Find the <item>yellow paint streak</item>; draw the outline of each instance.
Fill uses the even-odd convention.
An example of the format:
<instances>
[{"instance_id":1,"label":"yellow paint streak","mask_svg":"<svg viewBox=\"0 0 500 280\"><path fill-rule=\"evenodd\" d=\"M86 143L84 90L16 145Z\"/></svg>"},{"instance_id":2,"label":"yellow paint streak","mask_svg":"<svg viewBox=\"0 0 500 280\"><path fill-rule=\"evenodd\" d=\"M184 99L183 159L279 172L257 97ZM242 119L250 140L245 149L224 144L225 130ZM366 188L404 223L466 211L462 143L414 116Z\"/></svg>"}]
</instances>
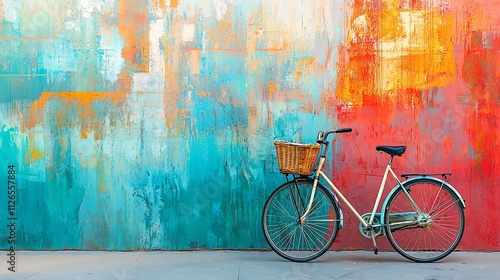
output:
<instances>
[{"instance_id":1,"label":"yellow paint streak","mask_svg":"<svg viewBox=\"0 0 500 280\"><path fill-rule=\"evenodd\" d=\"M98 194L102 194L107 192L108 191L108 187L104 184L105 183L99 182L97 192Z\"/></svg>"},{"instance_id":2,"label":"yellow paint streak","mask_svg":"<svg viewBox=\"0 0 500 280\"><path fill-rule=\"evenodd\" d=\"M398 8L399 2L391 0L384 2L384 8L381 12L381 18L379 35L381 39L390 41L392 40L396 40L405 36L404 30L401 23L401 14Z\"/></svg>"},{"instance_id":3,"label":"yellow paint streak","mask_svg":"<svg viewBox=\"0 0 500 280\"><path fill-rule=\"evenodd\" d=\"M44 153L42 152L35 146L36 147L31 147L25 155L25 163L28 164L32 162L38 161L44 157Z\"/></svg>"},{"instance_id":4,"label":"yellow paint streak","mask_svg":"<svg viewBox=\"0 0 500 280\"><path fill-rule=\"evenodd\" d=\"M106 169L104 163L104 159L105 158L101 157L98 160L98 165L96 166L97 184L98 185L97 190L97 194L102 194L108 192L108 187L106 184L106 178L107 174Z\"/></svg>"},{"instance_id":5,"label":"yellow paint streak","mask_svg":"<svg viewBox=\"0 0 500 280\"><path fill-rule=\"evenodd\" d=\"M440 14L437 8L401 10L398 1L392 0L386 0L380 11L362 8L364 5L356 5L350 22L347 41L345 46L341 46L339 54L340 58L338 66L339 71L336 96L338 101L355 106L362 106L367 102L372 102L380 98L391 100L399 93L425 89L447 85L455 80L455 64L453 40L453 17L449 14Z\"/></svg>"},{"instance_id":6,"label":"yellow paint streak","mask_svg":"<svg viewBox=\"0 0 500 280\"><path fill-rule=\"evenodd\" d=\"M268 94L271 95L278 93L279 89L280 88L279 83L273 81L269 81L268 84Z\"/></svg>"},{"instance_id":7,"label":"yellow paint streak","mask_svg":"<svg viewBox=\"0 0 500 280\"><path fill-rule=\"evenodd\" d=\"M25 155L24 158L25 163L28 164L41 160L45 155L38 147L37 144L37 138L41 138L40 137L36 132L29 132L28 135L28 150Z\"/></svg>"},{"instance_id":8,"label":"yellow paint streak","mask_svg":"<svg viewBox=\"0 0 500 280\"><path fill-rule=\"evenodd\" d=\"M388 26L382 25L381 34L386 36L379 39L379 53L380 69L378 74L379 80L378 86L380 92L384 92L408 88L420 90L447 85L454 80L455 66L453 52L453 43L452 38L453 20L451 15L439 15L437 8L417 11L403 11L396 17L392 10ZM398 20L392 19L393 16Z\"/></svg>"}]
</instances>

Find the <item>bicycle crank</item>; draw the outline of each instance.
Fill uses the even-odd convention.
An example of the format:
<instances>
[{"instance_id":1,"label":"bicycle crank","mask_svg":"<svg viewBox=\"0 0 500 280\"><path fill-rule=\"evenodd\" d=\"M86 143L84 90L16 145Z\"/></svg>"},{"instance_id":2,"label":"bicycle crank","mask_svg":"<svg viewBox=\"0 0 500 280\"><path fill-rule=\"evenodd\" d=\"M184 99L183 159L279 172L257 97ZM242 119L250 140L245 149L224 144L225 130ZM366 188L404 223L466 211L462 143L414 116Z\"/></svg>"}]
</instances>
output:
<instances>
[{"instance_id":1,"label":"bicycle crank","mask_svg":"<svg viewBox=\"0 0 500 280\"><path fill-rule=\"evenodd\" d=\"M382 227L380 221L380 213L376 213L374 217L374 219L371 228L368 228L364 226L361 222L359 222L358 227L359 230L361 235L366 238L371 239L372 237L372 231L375 238L376 237L382 234ZM372 214L373 213L366 213L362 215L362 218L365 222L369 223L370 218Z\"/></svg>"}]
</instances>

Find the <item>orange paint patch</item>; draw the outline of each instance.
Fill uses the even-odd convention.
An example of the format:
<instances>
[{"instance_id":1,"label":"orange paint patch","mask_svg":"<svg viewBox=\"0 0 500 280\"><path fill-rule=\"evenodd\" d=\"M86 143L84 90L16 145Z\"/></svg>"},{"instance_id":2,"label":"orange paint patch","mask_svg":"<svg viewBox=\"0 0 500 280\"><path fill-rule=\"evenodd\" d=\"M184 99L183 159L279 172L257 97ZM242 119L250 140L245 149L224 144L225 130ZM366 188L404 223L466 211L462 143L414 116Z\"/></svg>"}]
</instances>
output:
<instances>
[{"instance_id":1,"label":"orange paint patch","mask_svg":"<svg viewBox=\"0 0 500 280\"><path fill-rule=\"evenodd\" d=\"M336 94L337 100L350 106L362 106L364 97L376 94L375 87L376 68L377 63L376 59L375 50L368 44L361 43L350 49L341 47L339 56L345 59L340 59L338 67L337 90Z\"/></svg>"},{"instance_id":2,"label":"orange paint patch","mask_svg":"<svg viewBox=\"0 0 500 280\"><path fill-rule=\"evenodd\" d=\"M196 75L200 74L201 64L201 50L192 50L189 52L190 56L190 60L189 60L191 72L192 75Z\"/></svg>"},{"instance_id":3,"label":"orange paint patch","mask_svg":"<svg viewBox=\"0 0 500 280\"><path fill-rule=\"evenodd\" d=\"M314 67L314 62L315 62L314 58L304 58L299 60L296 64L295 75L295 79L297 80L301 79L304 75L309 76L317 70Z\"/></svg>"},{"instance_id":4,"label":"orange paint patch","mask_svg":"<svg viewBox=\"0 0 500 280\"><path fill-rule=\"evenodd\" d=\"M207 41L206 45L208 50L219 50L239 52L243 53L248 51L247 32L243 32L240 27L233 22L223 18L216 24L211 28L206 29L207 38L206 36ZM232 11L233 10L229 9L226 14L226 18L230 18L232 15Z\"/></svg>"},{"instance_id":5,"label":"orange paint patch","mask_svg":"<svg viewBox=\"0 0 500 280\"><path fill-rule=\"evenodd\" d=\"M391 34L390 36L379 40L379 53L380 65L378 86L381 93L390 90L405 89L409 88L421 90L448 85L455 80L455 61L453 53L454 48L452 39L453 19L451 15L440 15L437 9L403 11L399 12L399 25L392 28L401 29L398 37L383 29L381 34Z\"/></svg>"},{"instance_id":6,"label":"orange paint patch","mask_svg":"<svg viewBox=\"0 0 500 280\"><path fill-rule=\"evenodd\" d=\"M447 85L454 81L455 75L455 64L452 35L453 31L453 19L451 15L441 14L436 8L424 9L402 10L399 5L393 5L388 0L381 10L356 8L353 14L346 46L340 48L340 54L337 98L342 102L357 106L365 104L366 99L373 100L373 96L385 96L391 99L402 90L423 90Z\"/></svg>"},{"instance_id":7,"label":"orange paint patch","mask_svg":"<svg viewBox=\"0 0 500 280\"><path fill-rule=\"evenodd\" d=\"M145 0L121 0L119 6L119 21L118 26L120 31L120 35L124 38L125 44L122 50L122 55L129 67L131 71L138 72L148 72L149 68L149 36L147 4Z\"/></svg>"},{"instance_id":8,"label":"orange paint patch","mask_svg":"<svg viewBox=\"0 0 500 280\"><path fill-rule=\"evenodd\" d=\"M54 99L62 99L66 100L70 105L74 102L80 105L87 105L97 100L108 102L117 103L125 102L126 98L125 94L120 92L43 92L39 100L35 101L31 107L33 109L40 109L44 107L47 101Z\"/></svg>"},{"instance_id":9,"label":"orange paint patch","mask_svg":"<svg viewBox=\"0 0 500 280\"><path fill-rule=\"evenodd\" d=\"M270 96L277 93L279 90L279 84L273 81L269 81L268 84L268 95Z\"/></svg>"},{"instance_id":10,"label":"orange paint patch","mask_svg":"<svg viewBox=\"0 0 500 280\"><path fill-rule=\"evenodd\" d=\"M274 125L274 120L271 110L268 109L267 112L267 118L269 125Z\"/></svg>"},{"instance_id":11,"label":"orange paint patch","mask_svg":"<svg viewBox=\"0 0 500 280\"><path fill-rule=\"evenodd\" d=\"M292 101L300 103L299 109L306 112L313 113L317 113L316 111L320 109L314 101L313 103L313 98L311 94L305 93L301 91L295 90L289 91L279 91L275 92L271 95L269 95L269 101L279 103L284 102L282 103L287 103Z\"/></svg>"},{"instance_id":12,"label":"orange paint patch","mask_svg":"<svg viewBox=\"0 0 500 280\"><path fill-rule=\"evenodd\" d=\"M44 110L47 104L52 100L55 100L64 107L60 110L50 112L52 117L59 128L76 125L73 121L67 119L67 112L74 111L78 117L78 119L82 129L81 134L82 138L86 138L89 131L95 131L94 137L98 140L101 136L99 129L101 128L101 124L96 120L97 118L94 111L94 105L96 101L112 103L124 103L126 100L126 94L119 92L62 92L58 93L54 92L43 92L40 98L32 104L29 110L28 121L28 125L24 130L33 128L40 122L44 120L45 115Z\"/></svg>"}]
</instances>

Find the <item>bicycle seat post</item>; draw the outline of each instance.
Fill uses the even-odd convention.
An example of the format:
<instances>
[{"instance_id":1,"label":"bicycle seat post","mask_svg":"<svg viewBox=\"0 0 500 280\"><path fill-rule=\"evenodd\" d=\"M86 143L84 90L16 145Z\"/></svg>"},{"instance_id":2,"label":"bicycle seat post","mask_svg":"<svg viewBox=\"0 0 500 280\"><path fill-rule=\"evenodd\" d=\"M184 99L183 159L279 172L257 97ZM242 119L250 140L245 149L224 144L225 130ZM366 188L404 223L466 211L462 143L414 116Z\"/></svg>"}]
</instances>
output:
<instances>
[{"instance_id":1,"label":"bicycle seat post","mask_svg":"<svg viewBox=\"0 0 500 280\"><path fill-rule=\"evenodd\" d=\"M393 156L394 155L391 155L389 160L388 163L389 166L392 166Z\"/></svg>"}]
</instances>

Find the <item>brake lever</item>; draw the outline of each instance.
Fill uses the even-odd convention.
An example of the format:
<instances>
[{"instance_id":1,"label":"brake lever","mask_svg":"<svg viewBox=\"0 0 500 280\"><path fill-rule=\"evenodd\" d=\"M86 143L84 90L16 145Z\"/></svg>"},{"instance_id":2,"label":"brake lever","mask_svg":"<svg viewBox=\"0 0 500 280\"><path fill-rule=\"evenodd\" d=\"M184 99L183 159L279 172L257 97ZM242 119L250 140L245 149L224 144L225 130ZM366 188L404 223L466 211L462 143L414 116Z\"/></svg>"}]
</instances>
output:
<instances>
[{"instance_id":1,"label":"brake lever","mask_svg":"<svg viewBox=\"0 0 500 280\"><path fill-rule=\"evenodd\" d=\"M316 141L318 143L320 143L324 141L324 132L322 131L321 130L318 134Z\"/></svg>"}]
</instances>

